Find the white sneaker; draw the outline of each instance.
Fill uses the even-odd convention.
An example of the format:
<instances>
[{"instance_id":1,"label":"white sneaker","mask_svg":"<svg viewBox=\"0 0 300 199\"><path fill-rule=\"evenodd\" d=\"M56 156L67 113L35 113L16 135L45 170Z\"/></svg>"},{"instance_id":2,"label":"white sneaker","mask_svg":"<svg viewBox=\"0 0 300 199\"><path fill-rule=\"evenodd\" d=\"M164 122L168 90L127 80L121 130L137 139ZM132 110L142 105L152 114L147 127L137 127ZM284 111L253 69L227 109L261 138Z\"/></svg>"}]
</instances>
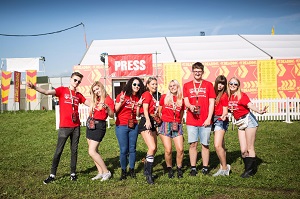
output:
<instances>
[{"instance_id":1,"label":"white sneaker","mask_svg":"<svg viewBox=\"0 0 300 199\"><path fill-rule=\"evenodd\" d=\"M91 179L93 180L97 180L103 177L103 174L97 174L96 176Z\"/></svg>"},{"instance_id":2,"label":"white sneaker","mask_svg":"<svg viewBox=\"0 0 300 199\"><path fill-rule=\"evenodd\" d=\"M228 163L227 165L227 169L224 171L226 171L225 174L227 176L229 176L230 171L231 167Z\"/></svg>"},{"instance_id":3,"label":"white sneaker","mask_svg":"<svg viewBox=\"0 0 300 199\"><path fill-rule=\"evenodd\" d=\"M111 173L109 170L107 173L103 173L102 176L102 177L101 181L105 181L109 179L111 177Z\"/></svg>"},{"instance_id":4,"label":"white sneaker","mask_svg":"<svg viewBox=\"0 0 300 199\"><path fill-rule=\"evenodd\" d=\"M219 169L214 175L213 173L213 177L220 176L225 176L226 170Z\"/></svg>"}]
</instances>

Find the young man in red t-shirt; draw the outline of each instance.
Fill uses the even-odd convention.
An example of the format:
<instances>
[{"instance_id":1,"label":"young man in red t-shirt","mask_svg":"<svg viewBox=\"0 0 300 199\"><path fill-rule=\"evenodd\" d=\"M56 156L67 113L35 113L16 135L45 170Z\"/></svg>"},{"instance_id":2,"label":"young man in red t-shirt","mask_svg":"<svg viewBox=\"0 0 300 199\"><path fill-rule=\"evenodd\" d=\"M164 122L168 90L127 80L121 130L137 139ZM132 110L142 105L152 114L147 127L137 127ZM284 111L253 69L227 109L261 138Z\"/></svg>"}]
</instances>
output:
<instances>
[{"instance_id":1,"label":"young man in red t-shirt","mask_svg":"<svg viewBox=\"0 0 300 199\"><path fill-rule=\"evenodd\" d=\"M55 177L60 158L67 140L70 136L71 152L71 181L77 181L76 171L77 157L77 152L80 134L80 123L78 109L78 104L82 103L89 106L89 103L84 96L80 93L75 90L81 82L83 75L78 72L74 72L71 76L70 83L70 87L59 87L53 90L46 90L40 87L36 86L30 82L27 82L27 86L32 89L34 89L39 92L46 95L54 95L59 98L60 120L56 150L53 159L52 163L51 172L48 178L43 181L44 184L47 184L53 181Z\"/></svg>"},{"instance_id":2,"label":"young man in red t-shirt","mask_svg":"<svg viewBox=\"0 0 300 199\"><path fill-rule=\"evenodd\" d=\"M204 66L201 62L197 62L192 65L192 71L195 79L191 81L184 84L183 89L183 93L185 105L188 108L187 111L186 121L188 134L188 143L190 144L189 151L191 169L190 176L196 176L197 174L196 165L198 152L197 151L198 142L199 138L202 146L202 153L201 151L203 165L202 172L204 175L208 174L209 152L209 146L211 127L212 118L214 110L215 97L216 97L214 89L212 83L202 79L202 76L204 72Z\"/></svg>"}]
</instances>

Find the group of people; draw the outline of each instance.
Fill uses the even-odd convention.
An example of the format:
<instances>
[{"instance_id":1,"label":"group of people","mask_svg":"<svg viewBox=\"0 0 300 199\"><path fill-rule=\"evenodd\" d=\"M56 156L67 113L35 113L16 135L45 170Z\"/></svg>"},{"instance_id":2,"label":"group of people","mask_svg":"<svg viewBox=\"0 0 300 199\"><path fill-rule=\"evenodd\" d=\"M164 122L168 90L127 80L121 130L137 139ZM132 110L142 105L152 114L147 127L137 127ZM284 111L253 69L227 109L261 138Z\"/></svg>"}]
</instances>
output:
<instances>
[{"instance_id":1,"label":"group of people","mask_svg":"<svg viewBox=\"0 0 300 199\"><path fill-rule=\"evenodd\" d=\"M224 138L229 122L228 115L230 111L238 125L238 134L240 147L245 169L241 177L246 178L254 175L256 171L256 157L254 145L258 123L255 117L249 110L262 114L267 110L260 110L252 104L247 95L241 91L239 79L232 77L228 84L226 77L221 75L216 78L214 85L210 82L202 79L204 64L197 62L192 65L193 80L184 84L182 90L178 80L170 80L168 87L168 91L158 99L154 98L157 91L157 78L149 77L145 83L138 77L131 78L114 101L107 93L101 82L95 81L91 87L91 101L87 100L81 93L77 92L77 88L82 81L83 75L75 71L71 76L69 87L59 87L53 90L46 90L27 81L28 87L46 95L54 95L59 98L60 114L60 121L56 151L54 155L50 174L42 183L47 184L55 180L56 172L66 141L70 136L71 154L71 170L70 179L75 182L77 178L76 172L77 152L80 134L80 123L78 111L78 105L81 103L89 106L89 118L93 119L93 127L88 126L85 131L88 144L88 152L97 167L98 174L91 179L104 181L109 179L111 175L98 151L99 146L106 133L106 117L116 117L115 130L120 150L120 161L121 171L120 180L125 180L128 176L135 178L136 147L138 135L141 135L147 147L144 162L144 173L148 184L154 184L153 166L155 154L157 150L157 136L159 136L164 146L164 153L169 179L174 177L172 158L172 139L176 149L176 169L178 178L183 178L182 166L184 153L183 116L186 109L186 127L188 136L190 167L191 165L190 176L196 176L198 172L196 168L199 140L201 144L202 166L201 172L205 175L209 173L209 147L211 131L214 131L214 144L220 163L220 169L212 176L228 176L230 172L230 166L226 161L226 154Z\"/></svg>"}]
</instances>

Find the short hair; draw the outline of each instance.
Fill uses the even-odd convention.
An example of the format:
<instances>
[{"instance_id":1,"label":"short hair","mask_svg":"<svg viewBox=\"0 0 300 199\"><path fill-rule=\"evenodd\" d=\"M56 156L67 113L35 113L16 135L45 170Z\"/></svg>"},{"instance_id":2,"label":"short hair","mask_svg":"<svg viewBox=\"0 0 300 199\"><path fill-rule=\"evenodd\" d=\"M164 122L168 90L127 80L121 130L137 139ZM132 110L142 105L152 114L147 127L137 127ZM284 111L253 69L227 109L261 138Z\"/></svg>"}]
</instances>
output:
<instances>
[{"instance_id":1,"label":"short hair","mask_svg":"<svg viewBox=\"0 0 300 199\"><path fill-rule=\"evenodd\" d=\"M81 78L82 80L83 76L81 73L77 72L73 72L71 75L71 79L73 76L77 76Z\"/></svg>"},{"instance_id":2,"label":"short hair","mask_svg":"<svg viewBox=\"0 0 300 199\"><path fill-rule=\"evenodd\" d=\"M197 62L192 65L192 70L197 69L202 69L200 70L204 71L204 66L201 62Z\"/></svg>"}]
</instances>

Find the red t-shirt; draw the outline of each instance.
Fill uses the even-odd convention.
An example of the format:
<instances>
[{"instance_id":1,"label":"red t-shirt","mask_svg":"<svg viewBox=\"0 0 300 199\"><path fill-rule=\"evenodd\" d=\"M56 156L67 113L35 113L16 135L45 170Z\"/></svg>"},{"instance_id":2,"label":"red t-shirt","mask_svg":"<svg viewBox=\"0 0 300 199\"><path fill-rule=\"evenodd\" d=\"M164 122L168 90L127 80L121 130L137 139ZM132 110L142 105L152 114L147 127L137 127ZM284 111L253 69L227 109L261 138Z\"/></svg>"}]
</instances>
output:
<instances>
[{"instance_id":1,"label":"red t-shirt","mask_svg":"<svg viewBox=\"0 0 300 199\"><path fill-rule=\"evenodd\" d=\"M128 119L134 119L134 123L137 123L136 117L136 113L137 103L139 100L139 98L135 95L129 96L125 95L125 97L124 101L119 110L116 114L116 125L127 125L128 123ZM120 97L125 93L121 92L116 98L116 103L119 103L120 101ZM132 111L132 107L133 105L133 109Z\"/></svg>"},{"instance_id":2,"label":"red t-shirt","mask_svg":"<svg viewBox=\"0 0 300 199\"><path fill-rule=\"evenodd\" d=\"M80 126L80 121L78 117L78 119L76 123L75 124L72 120L72 113L74 112L78 114L78 104L83 103L87 100L86 99L81 93L71 90L67 87L59 87L55 89L56 93L55 96L59 98L60 120L60 122L59 127L72 128ZM74 111L72 107L72 102L73 100L74 109Z\"/></svg>"},{"instance_id":3,"label":"red t-shirt","mask_svg":"<svg viewBox=\"0 0 300 199\"><path fill-rule=\"evenodd\" d=\"M94 118L97 120L106 120L108 116L108 113L106 109L102 108L101 109L100 111L101 104L100 106L99 104L100 107L95 107L94 112ZM104 102L113 112L114 110L114 102L110 96L108 94L107 97L106 97Z\"/></svg>"},{"instance_id":4,"label":"red t-shirt","mask_svg":"<svg viewBox=\"0 0 300 199\"><path fill-rule=\"evenodd\" d=\"M201 106L200 107L200 113L199 115L191 113L190 109L187 109L187 113L186 122L187 125L198 126L203 126L204 121L207 119L209 110L209 99L213 98L214 100L216 97L212 83L202 79L202 83L200 88L199 89L200 83L195 83L195 88L194 85L194 81L191 81L184 84L183 89L183 96L188 98L191 105ZM197 93L195 92L198 92L198 103L197 100Z\"/></svg>"},{"instance_id":5,"label":"red t-shirt","mask_svg":"<svg viewBox=\"0 0 300 199\"><path fill-rule=\"evenodd\" d=\"M162 115L161 118L163 122L173 122L174 120L174 106L172 105L165 105L164 102L166 95L167 94L165 94L161 96L159 103L160 106L162 106L161 115ZM182 106L178 106L175 104L175 121L179 123L181 123L180 116L181 111L184 111L185 105L184 107L184 102L182 99ZM173 96L173 100L174 104L177 101L177 97L175 96Z\"/></svg>"},{"instance_id":6,"label":"red t-shirt","mask_svg":"<svg viewBox=\"0 0 300 199\"><path fill-rule=\"evenodd\" d=\"M141 97L144 98L143 103L144 105L144 103L149 105L148 112L150 114L154 114L156 109L156 102L155 98L151 95L149 91L147 91L143 93ZM140 114L143 114L144 113L143 106L140 109Z\"/></svg>"},{"instance_id":7,"label":"red t-shirt","mask_svg":"<svg viewBox=\"0 0 300 199\"><path fill-rule=\"evenodd\" d=\"M238 119L243 116L249 113L250 111L250 110L247 105L250 101L251 102L249 98L246 94L242 92L241 94L241 98L239 101L237 96L231 95L230 97L228 106L229 110L233 110L233 115L235 119Z\"/></svg>"},{"instance_id":8,"label":"red t-shirt","mask_svg":"<svg viewBox=\"0 0 300 199\"><path fill-rule=\"evenodd\" d=\"M228 107L228 97L227 93L223 93L218 103L216 101L215 105L214 114L216 116L221 116L223 113L223 107Z\"/></svg>"}]
</instances>

